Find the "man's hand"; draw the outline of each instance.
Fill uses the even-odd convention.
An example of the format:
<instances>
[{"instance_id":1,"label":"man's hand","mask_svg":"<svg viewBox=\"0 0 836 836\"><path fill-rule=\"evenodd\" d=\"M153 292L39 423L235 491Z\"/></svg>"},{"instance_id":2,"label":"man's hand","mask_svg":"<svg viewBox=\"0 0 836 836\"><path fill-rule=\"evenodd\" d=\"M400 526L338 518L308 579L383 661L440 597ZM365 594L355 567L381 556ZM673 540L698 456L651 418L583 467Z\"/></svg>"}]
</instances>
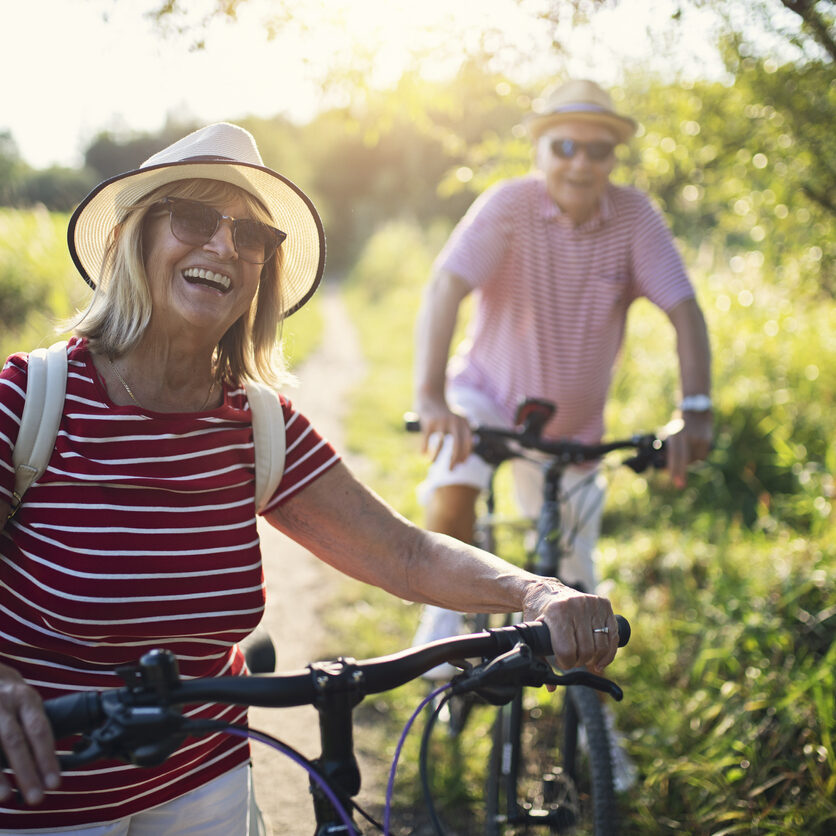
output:
<instances>
[{"instance_id":1,"label":"man's hand","mask_svg":"<svg viewBox=\"0 0 836 836\"><path fill-rule=\"evenodd\" d=\"M673 485L681 490L687 483L687 466L693 462L704 460L712 450L713 436L713 411L708 410L697 412L686 411L682 415L682 428L667 438L667 453L668 469Z\"/></svg>"},{"instance_id":2,"label":"man's hand","mask_svg":"<svg viewBox=\"0 0 836 836\"><path fill-rule=\"evenodd\" d=\"M422 435L422 452L430 454L434 462L438 454L445 436L449 435L452 441L451 468L465 461L472 451L472 434L467 419L451 410L445 403L426 402L418 406L417 410L420 420Z\"/></svg>"}]
</instances>

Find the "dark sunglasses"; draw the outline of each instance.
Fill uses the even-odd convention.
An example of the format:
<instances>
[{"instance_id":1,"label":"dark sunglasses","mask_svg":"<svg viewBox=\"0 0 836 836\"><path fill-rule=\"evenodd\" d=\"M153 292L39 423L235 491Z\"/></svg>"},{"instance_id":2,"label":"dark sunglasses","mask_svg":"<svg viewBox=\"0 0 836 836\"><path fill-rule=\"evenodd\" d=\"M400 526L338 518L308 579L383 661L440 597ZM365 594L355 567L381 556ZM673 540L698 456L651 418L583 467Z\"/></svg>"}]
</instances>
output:
<instances>
[{"instance_id":1,"label":"dark sunglasses","mask_svg":"<svg viewBox=\"0 0 836 836\"><path fill-rule=\"evenodd\" d=\"M194 246L203 246L214 237L223 219L231 222L233 243L238 256L249 263L262 264L268 261L287 237L285 232L256 220L243 218L236 219L222 214L212 207L202 202L181 198L166 197L158 204L165 207L169 213L171 232L180 242Z\"/></svg>"},{"instance_id":2,"label":"dark sunglasses","mask_svg":"<svg viewBox=\"0 0 836 836\"><path fill-rule=\"evenodd\" d=\"M581 142L570 139L553 139L550 143L550 148L553 155L561 159L570 159L575 157L582 150L589 161L599 162L608 159L613 152L615 144L604 141Z\"/></svg>"}]
</instances>

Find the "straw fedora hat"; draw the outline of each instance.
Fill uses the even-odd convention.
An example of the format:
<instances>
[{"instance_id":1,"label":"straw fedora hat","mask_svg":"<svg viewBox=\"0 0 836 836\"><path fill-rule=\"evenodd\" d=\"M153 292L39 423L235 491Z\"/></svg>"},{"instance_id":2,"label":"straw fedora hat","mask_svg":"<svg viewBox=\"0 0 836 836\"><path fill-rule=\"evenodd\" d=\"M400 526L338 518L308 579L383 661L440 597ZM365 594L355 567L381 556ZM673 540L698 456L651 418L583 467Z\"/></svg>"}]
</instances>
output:
<instances>
[{"instance_id":1,"label":"straw fedora hat","mask_svg":"<svg viewBox=\"0 0 836 836\"><path fill-rule=\"evenodd\" d=\"M236 186L255 196L266 208L276 226L288 235L282 246L282 287L286 316L301 307L313 294L323 275L325 260L325 238L321 220L312 202L294 183L264 165L253 136L243 128L229 123L217 123L202 128L181 139L149 158L136 169L115 176L97 185L78 206L71 217L68 229L68 244L73 261L86 282L94 288L102 267L109 235L129 207L159 186L178 180L197 178L219 180Z\"/></svg>"},{"instance_id":2,"label":"straw fedora hat","mask_svg":"<svg viewBox=\"0 0 836 836\"><path fill-rule=\"evenodd\" d=\"M581 79L568 81L546 92L542 104L527 118L527 127L535 141L548 128L567 121L581 121L601 124L612 130L619 142L626 142L637 130L637 122L631 118L616 112L609 94L593 81Z\"/></svg>"}]
</instances>

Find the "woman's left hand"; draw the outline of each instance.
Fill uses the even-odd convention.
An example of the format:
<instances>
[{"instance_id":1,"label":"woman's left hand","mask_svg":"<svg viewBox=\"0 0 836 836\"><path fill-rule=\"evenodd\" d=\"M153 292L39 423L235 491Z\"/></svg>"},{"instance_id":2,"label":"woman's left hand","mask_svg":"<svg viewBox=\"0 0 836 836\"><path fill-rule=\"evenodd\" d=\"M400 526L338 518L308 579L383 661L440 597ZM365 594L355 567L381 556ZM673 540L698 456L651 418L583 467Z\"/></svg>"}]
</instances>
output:
<instances>
[{"instance_id":1,"label":"woman's left hand","mask_svg":"<svg viewBox=\"0 0 836 836\"><path fill-rule=\"evenodd\" d=\"M618 628L609 599L580 592L551 579L533 582L524 599L523 617L525 621L542 620L549 626L555 663L563 671L583 666L598 675L614 659L618 645Z\"/></svg>"}]
</instances>

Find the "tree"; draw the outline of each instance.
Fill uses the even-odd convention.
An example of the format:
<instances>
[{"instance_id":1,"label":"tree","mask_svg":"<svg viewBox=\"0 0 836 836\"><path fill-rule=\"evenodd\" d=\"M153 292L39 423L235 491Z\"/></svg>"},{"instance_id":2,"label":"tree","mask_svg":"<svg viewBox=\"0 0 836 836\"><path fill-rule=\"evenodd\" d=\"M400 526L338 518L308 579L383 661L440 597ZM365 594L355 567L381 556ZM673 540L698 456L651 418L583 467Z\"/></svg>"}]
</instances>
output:
<instances>
[{"instance_id":1,"label":"tree","mask_svg":"<svg viewBox=\"0 0 836 836\"><path fill-rule=\"evenodd\" d=\"M137 167L145 160L155 153L198 127L194 124L182 123L169 119L161 132L136 134L120 138L107 131L99 133L85 151L84 157L86 166L95 172L101 181Z\"/></svg>"},{"instance_id":2,"label":"tree","mask_svg":"<svg viewBox=\"0 0 836 836\"><path fill-rule=\"evenodd\" d=\"M20 189L20 184L28 169L25 163L21 160L17 146L9 131L1 131L0 136L0 205L14 205Z\"/></svg>"}]
</instances>

